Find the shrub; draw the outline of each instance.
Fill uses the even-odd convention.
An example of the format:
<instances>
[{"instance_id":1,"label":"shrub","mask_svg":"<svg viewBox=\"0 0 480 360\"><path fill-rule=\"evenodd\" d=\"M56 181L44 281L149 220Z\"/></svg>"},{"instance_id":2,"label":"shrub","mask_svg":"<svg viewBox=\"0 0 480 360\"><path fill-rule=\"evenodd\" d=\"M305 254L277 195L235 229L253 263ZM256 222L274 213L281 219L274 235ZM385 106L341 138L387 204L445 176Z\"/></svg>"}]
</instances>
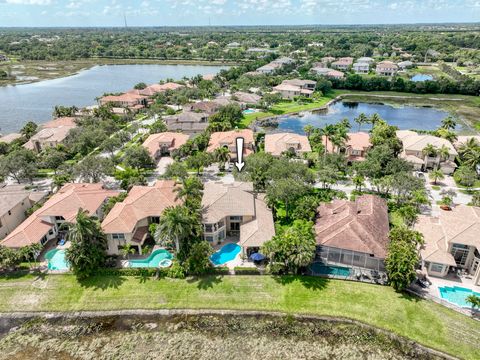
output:
<instances>
[{"instance_id":1,"label":"shrub","mask_svg":"<svg viewBox=\"0 0 480 360\"><path fill-rule=\"evenodd\" d=\"M234 270L235 274L238 275L260 275L260 274L259 270L255 267L235 267Z\"/></svg>"},{"instance_id":2,"label":"shrub","mask_svg":"<svg viewBox=\"0 0 480 360\"><path fill-rule=\"evenodd\" d=\"M166 276L170 278L180 279L184 279L186 275L186 271L182 265L177 261L174 261L172 265L167 271Z\"/></svg>"}]
</instances>

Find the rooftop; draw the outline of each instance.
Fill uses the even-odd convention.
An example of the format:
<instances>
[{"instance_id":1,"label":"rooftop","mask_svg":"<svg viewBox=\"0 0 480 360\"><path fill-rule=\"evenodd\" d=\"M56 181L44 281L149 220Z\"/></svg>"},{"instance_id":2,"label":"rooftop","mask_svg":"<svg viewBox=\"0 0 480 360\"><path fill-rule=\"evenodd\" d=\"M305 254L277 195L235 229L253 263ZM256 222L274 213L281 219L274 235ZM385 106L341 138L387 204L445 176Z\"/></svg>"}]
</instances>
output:
<instances>
[{"instance_id":1,"label":"rooftop","mask_svg":"<svg viewBox=\"0 0 480 360\"><path fill-rule=\"evenodd\" d=\"M293 146L296 151L307 152L311 152L311 147L307 136L297 134L293 133L277 133L275 134L267 134L265 137L265 152L277 156L281 155L285 151Z\"/></svg>"}]
</instances>

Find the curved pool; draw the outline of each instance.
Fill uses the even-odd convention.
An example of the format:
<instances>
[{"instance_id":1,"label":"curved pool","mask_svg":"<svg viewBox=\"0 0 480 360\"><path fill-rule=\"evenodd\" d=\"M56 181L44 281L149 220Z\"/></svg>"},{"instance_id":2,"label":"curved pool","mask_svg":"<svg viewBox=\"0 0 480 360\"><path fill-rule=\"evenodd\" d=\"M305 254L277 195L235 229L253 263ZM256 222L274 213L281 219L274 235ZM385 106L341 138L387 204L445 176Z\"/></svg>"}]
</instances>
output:
<instances>
[{"instance_id":1,"label":"curved pool","mask_svg":"<svg viewBox=\"0 0 480 360\"><path fill-rule=\"evenodd\" d=\"M45 255L45 259L47 260L48 264L48 266L47 266L49 270L67 270L69 269L69 265L66 259L65 254L65 250L61 249L53 249L48 251Z\"/></svg>"},{"instance_id":2,"label":"curved pool","mask_svg":"<svg viewBox=\"0 0 480 360\"><path fill-rule=\"evenodd\" d=\"M472 291L471 289L455 286L451 287L447 286L443 286L438 288L441 298L449 302L462 307L470 307L471 305L466 300L469 295L473 295L480 296L480 293Z\"/></svg>"},{"instance_id":3,"label":"curved pool","mask_svg":"<svg viewBox=\"0 0 480 360\"><path fill-rule=\"evenodd\" d=\"M240 253L241 249L241 248L238 244L230 243L225 245L219 250L213 254L211 255L210 259L214 265L222 265L234 259Z\"/></svg>"},{"instance_id":4,"label":"curved pool","mask_svg":"<svg viewBox=\"0 0 480 360\"><path fill-rule=\"evenodd\" d=\"M152 252L146 259L129 260L128 267L137 268L141 268L148 267L146 268L166 267L171 266L172 262L173 255L168 251L164 249L157 249Z\"/></svg>"}]
</instances>

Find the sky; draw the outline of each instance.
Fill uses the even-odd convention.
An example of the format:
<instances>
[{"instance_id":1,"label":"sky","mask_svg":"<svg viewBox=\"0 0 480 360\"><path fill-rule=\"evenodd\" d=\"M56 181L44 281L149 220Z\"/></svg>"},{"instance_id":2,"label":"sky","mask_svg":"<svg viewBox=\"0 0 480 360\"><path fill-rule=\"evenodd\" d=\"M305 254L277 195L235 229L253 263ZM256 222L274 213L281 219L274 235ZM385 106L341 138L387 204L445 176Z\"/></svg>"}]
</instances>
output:
<instances>
[{"instance_id":1,"label":"sky","mask_svg":"<svg viewBox=\"0 0 480 360\"><path fill-rule=\"evenodd\" d=\"M66 26L70 27L85 26L124 26L124 13L129 26L195 26L216 25L291 25L314 24L376 24L462 22L480 22L480 0L312 0L0 0L0 27L20 26L43 27Z\"/></svg>"}]
</instances>

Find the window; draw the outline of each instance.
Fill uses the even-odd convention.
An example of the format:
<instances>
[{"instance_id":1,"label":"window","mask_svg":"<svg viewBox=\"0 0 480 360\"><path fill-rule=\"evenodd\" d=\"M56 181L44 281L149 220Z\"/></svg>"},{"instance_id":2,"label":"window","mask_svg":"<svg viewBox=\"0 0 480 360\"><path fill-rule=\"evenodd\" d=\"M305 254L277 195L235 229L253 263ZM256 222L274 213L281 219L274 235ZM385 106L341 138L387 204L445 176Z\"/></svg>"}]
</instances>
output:
<instances>
[{"instance_id":1,"label":"window","mask_svg":"<svg viewBox=\"0 0 480 360\"><path fill-rule=\"evenodd\" d=\"M205 224L205 232L212 232L213 230L213 225L211 224Z\"/></svg>"},{"instance_id":2,"label":"window","mask_svg":"<svg viewBox=\"0 0 480 360\"><path fill-rule=\"evenodd\" d=\"M58 221L64 221L65 220L63 216L55 216L55 220Z\"/></svg>"},{"instance_id":3,"label":"window","mask_svg":"<svg viewBox=\"0 0 480 360\"><path fill-rule=\"evenodd\" d=\"M225 230L221 230L218 235L218 240L223 240L225 237Z\"/></svg>"},{"instance_id":4,"label":"window","mask_svg":"<svg viewBox=\"0 0 480 360\"><path fill-rule=\"evenodd\" d=\"M223 220L222 220L218 222L218 228L221 228L225 225Z\"/></svg>"},{"instance_id":5,"label":"window","mask_svg":"<svg viewBox=\"0 0 480 360\"><path fill-rule=\"evenodd\" d=\"M206 241L211 242L215 241L214 240L213 236L207 236L205 237Z\"/></svg>"},{"instance_id":6,"label":"window","mask_svg":"<svg viewBox=\"0 0 480 360\"><path fill-rule=\"evenodd\" d=\"M230 216L230 221L241 221L242 219L242 217L240 216Z\"/></svg>"},{"instance_id":7,"label":"window","mask_svg":"<svg viewBox=\"0 0 480 360\"><path fill-rule=\"evenodd\" d=\"M435 263L431 263L430 267L430 271L439 273L443 272L444 265L442 264Z\"/></svg>"},{"instance_id":8,"label":"window","mask_svg":"<svg viewBox=\"0 0 480 360\"><path fill-rule=\"evenodd\" d=\"M150 223L160 224L159 223L160 218L157 216L154 216L150 217Z\"/></svg>"},{"instance_id":9,"label":"window","mask_svg":"<svg viewBox=\"0 0 480 360\"><path fill-rule=\"evenodd\" d=\"M123 234L112 234L112 239L117 240L125 240L125 235Z\"/></svg>"},{"instance_id":10,"label":"window","mask_svg":"<svg viewBox=\"0 0 480 360\"><path fill-rule=\"evenodd\" d=\"M3 225L1 219L0 220L0 228L4 226Z\"/></svg>"},{"instance_id":11,"label":"window","mask_svg":"<svg viewBox=\"0 0 480 360\"><path fill-rule=\"evenodd\" d=\"M9 215L11 215L11 211L9 209L8 214Z\"/></svg>"}]
</instances>

